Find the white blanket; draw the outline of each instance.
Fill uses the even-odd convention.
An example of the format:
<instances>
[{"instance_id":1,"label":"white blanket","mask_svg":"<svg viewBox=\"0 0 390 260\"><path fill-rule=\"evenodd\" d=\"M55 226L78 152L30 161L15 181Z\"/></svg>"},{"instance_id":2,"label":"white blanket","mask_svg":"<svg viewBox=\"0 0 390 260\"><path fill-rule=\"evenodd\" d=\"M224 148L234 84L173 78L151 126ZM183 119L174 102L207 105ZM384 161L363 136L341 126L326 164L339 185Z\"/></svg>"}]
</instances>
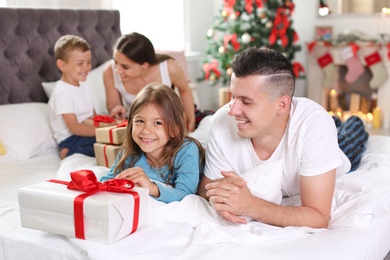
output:
<instances>
[{"instance_id":1,"label":"white blanket","mask_svg":"<svg viewBox=\"0 0 390 260\"><path fill-rule=\"evenodd\" d=\"M378 220L387 215L390 210L390 196L386 195L390 186L390 150L386 153L379 154L369 148L358 170L337 179L336 188L332 206L332 215L330 224L328 229L316 229L304 227L292 227L280 228L253 221L245 225L229 223L221 218L211 205L206 200L195 195L186 196L182 201L166 204L150 198L149 219L149 225L112 246L100 245L87 241L71 239L79 247L93 255L93 259L106 259L111 255L120 258L132 246L131 257L143 259L147 247L148 256L162 257L161 250L172 253L172 248L177 248L178 259L182 259L187 254L191 255L200 247L231 246L235 247L280 246L293 241L308 240L321 233L328 237L330 231L334 232L347 229L351 230L368 227ZM271 192L280 186L281 178L275 178L275 173L268 175L272 170L278 172L278 162L264 165L254 170L244 174L244 178L254 184L250 186L252 192L277 204L281 197L280 192ZM91 169L100 174L105 174L106 169L96 166L93 161L86 160L84 165L77 167ZM282 203L289 205L299 205L299 196L285 198ZM145 247L132 247L139 244L145 245ZM67 164L63 161L61 169ZM261 185L266 182L269 186ZM149 252L156 250L155 254ZM80 157L76 161L80 161Z\"/></svg>"},{"instance_id":2,"label":"white blanket","mask_svg":"<svg viewBox=\"0 0 390 260\"><path fill-rule=\"evenodd\" d=\"M15 188L41 181L44 176L53 178L49 173L31 176L32 178L13 184L14 176L8 176L8 186L2 186L2 194L11 200L2 208L1 217L2 226L1 237L0 260L27 259L178 259L219 259L222 255L224 259L295 259L383 259L390 249L390 233L390 197L388 193L390 185L390 138L380 137L370 137L369 145L358 170L337 179L330 224L327 229L316 229L301 227L292 227L280 228L252 221L245 225L228 223L222 219L207 201L195 195L186 196L181 202L166 204L150 198L149 209L149 225L138 230L133 234L112 245L66 237L20 227L20 222L17 218L18 208ZM91 169L100 177L108 172L108 168L96 166L95 159L81 155L74 155L62 161L56 178L69 180L69 171L80 169ZM299 196L283 199L282 205L299 205ZM261 184L267 176L263 174L257 181ZM267 165L262 169L264 173L272 165ZM11 174L22 170L22 164ZM278 199L279 193L274 193L272 199ZM36 162L42 164L43 158ZM276 180L275 185L279 185Z\"/></svg>"}]
</instances>

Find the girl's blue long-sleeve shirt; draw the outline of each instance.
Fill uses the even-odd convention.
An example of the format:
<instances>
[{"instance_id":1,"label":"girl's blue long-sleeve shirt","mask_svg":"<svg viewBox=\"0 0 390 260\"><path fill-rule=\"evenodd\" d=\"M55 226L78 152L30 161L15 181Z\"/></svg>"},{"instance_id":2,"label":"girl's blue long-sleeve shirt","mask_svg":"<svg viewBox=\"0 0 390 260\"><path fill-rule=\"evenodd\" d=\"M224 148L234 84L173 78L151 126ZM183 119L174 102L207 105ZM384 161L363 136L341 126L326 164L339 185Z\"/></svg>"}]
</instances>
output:
<instances>
[{"instance_id":1,"label":"girl's blue long-sleeve shirt","mask_svg":"<svg viewBox=\"0 0 390 260\"><path fill-rule=\"evenodd\" d=\"M145 173L158 187L161 195L155 199L167 203L175 201L179 201L187 195L196 193L200 177L200 159L198 146L192 141L186 140L176 155L173 165L173 173L169 185L166 184L165 180L169 174L168 166L166 165L159 169L153 168L148 162L144 153L143 152L139 160L135 163L134 167L141 167ZM120 153L112 166L108 174L102 177L100 181L105 181L114 178L114 170L120 157ZM131 159L129 156L125 162L125 168L129 167Z\"/></svg>"}]
</instances>

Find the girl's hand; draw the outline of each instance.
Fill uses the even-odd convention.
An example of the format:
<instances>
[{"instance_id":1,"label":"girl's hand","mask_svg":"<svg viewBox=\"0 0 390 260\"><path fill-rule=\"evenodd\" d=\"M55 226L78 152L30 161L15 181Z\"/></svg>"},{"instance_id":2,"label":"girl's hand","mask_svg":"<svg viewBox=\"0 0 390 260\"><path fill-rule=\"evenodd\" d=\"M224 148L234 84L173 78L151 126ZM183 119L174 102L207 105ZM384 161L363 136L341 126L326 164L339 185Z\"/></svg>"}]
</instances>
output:
<instances>
[{"instance_id":1,"label":"girl's hand","mask_svg":"<svg viewBox=\"0 0 390 260\"><path fill-rule=\"evenodd\" d=\"M157 185L149 179L149 178L145 173L142 168L138 167L133 167L135 168L130 168L126 169L116 176L114 177L120 179L125 179L133 181L136 187L148 188L149 190L149 194L154 197L159 197L160 193Z\"/></svg>"},{"instance_id":2,"label":"girl's hand","mask_svg":"<svg viewBox=\"0 0 390 260\"><path fill-rule=\"evenodd\" d=\"M126 109L125 107L121 105L119 105L115 106L112 110L111 109L110 116L115 118L121 120L125 119L127 115L126 114Z\"/></svg>"}]
</instances>

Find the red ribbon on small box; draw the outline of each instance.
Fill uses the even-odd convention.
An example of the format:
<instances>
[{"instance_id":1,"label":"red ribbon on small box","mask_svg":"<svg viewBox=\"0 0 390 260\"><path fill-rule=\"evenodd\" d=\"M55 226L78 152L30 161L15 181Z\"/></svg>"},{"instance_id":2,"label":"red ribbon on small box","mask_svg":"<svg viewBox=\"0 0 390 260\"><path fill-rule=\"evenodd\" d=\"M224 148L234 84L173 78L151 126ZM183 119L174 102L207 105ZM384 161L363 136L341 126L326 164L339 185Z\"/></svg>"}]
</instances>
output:
<instances>
[{"instance_id":1,"label":"red ribbon on small box","mask_svg":"<svg viewBox=\"0 0 390 260\"><path fill-rule=\"evenodd\" d=\"M122 179L112 179L105 182L98 182L96 177L92 170L79 170L70 173L70 175L72 180L69 182L58 180L53 179L48 181L51 182L67 185L67 188L70 189L83 191L86 192L75 197L74 202L74 213L75 233L75 237L81 239L85 239L84 224L84 219L83 204L85 199L90 196L100 191L104 191L120 193L126 193L131 194L134 198L134 208L133 225L132 230L130 234L134 233L138 227L139 219L140 199L139 195L136 191L130 190L135 187L133 181Z\"/></svg>"},{"instance_id":2,"label":"red ribbon on small box","mask_svg":"<svg viewBox=\"0 0 390 260\"><path fill-rule=\"evenodd\" d=\"M107 151L106 147L107 149L107 145L104 145L103 150L104 159L105 163L105 166L108 167L108 161L107 154L106 149Z\"/></svg>"},{"instance_id":3,"label":"red ribbon on small box","mask_svg":"<svg viewBox=\"0 0 390 260\"><path fill-rule=\"evenodd\" d=\"M115 119L107 115L96 115L94 117L93 116L94 126L98 127L100 124L101 123L106 123L108 124L116 122Z\"/></svg>"},{"instance_id":4,"label":"red ribbon on small box","mask_svg":"<svg viewBox=\"0 0 390 260\"><path fill-rule=\"evenodd\" d=\"M109 140L112 145L113 141L113 129L123 127L127 127L128 121L126 120L122 122L121 123L116 125L116 126L109 129ZM108 166L108 163L107 164Z\"/></svg>"}]
</instances>

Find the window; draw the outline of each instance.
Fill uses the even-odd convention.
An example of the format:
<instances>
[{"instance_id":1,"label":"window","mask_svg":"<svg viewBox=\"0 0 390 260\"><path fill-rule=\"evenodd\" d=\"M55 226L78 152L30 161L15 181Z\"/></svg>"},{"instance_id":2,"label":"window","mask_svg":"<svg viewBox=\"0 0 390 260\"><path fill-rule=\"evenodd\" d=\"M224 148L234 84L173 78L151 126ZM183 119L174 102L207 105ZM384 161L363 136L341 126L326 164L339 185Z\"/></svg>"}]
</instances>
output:
<instances>
[{"instance_id":1,"label":"window","mask_svg":"<svg viewBox=\"0 0 390 260\"><path fill-rule=\"evenodd\" d=\"M174 49L183 50L185 46L184 31L184 1L182 0L129 0L125 1L121 0L112 0L112 8L120 10L121 16L121 30L123 34L134 32L138 32L148 37L156 48L163 49Z\"/></svg>"}]
</instances>

